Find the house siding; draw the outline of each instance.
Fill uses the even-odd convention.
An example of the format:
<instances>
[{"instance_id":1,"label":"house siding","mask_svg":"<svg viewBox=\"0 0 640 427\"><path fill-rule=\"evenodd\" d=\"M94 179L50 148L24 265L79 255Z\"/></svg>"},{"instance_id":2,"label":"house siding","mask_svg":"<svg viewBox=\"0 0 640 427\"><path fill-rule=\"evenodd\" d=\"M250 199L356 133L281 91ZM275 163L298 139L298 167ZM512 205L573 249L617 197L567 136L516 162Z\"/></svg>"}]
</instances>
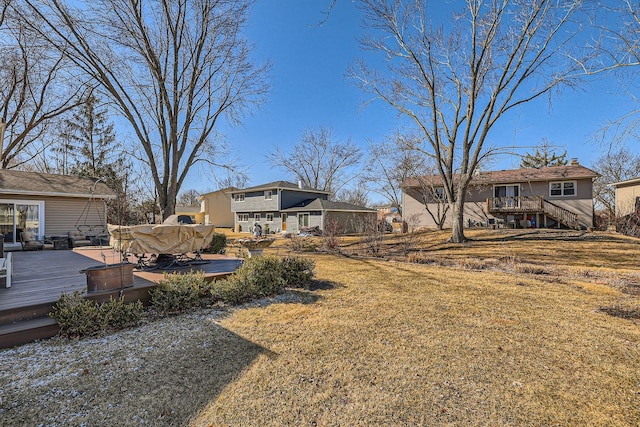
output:
<instances>
[{"instance_id":1,"label":"house siding","mask_svg":"<svg viewBox=\"0 0 640 427\"><path fill-rule=\"evenodd\" d=\"M334 221L340 226L344 233L350 234L353 233L360 232L365 229L363 226L368 223L377 219L377 212L349 212L327 211L324 216L324 226L320 228L324 230L327 225Z\"/></svg>"},{"instance_id":2,"label":"house siding","mask_svg":"<svg viewBox=\"0 0 640 427\"><path fill-rule=\"evenodd\" d=\"M74 198L54 197L49 198L45 197L45 235L66 235L70 231L77 231L80 226L94 227L99 226L105 227L101 234L97 229L99 235L106 232L106 206L103 200L91 200Z\"/></svg>"},{"instance_id":3,"label":"house siding","mask_svg":"<svg viewBox=\"0 0 640 427\"><path fill-rule=\"evenodd\" d=\"M490 219L496 219L487 212L486 199L493 197L494 186L511 185L519 185L519 196L541 196L548 201L577 214L580 225L584 227L593 227L593 200L592 196L593 186L592 179L587 179L556 179L549 181L519 182L507 182L476 185L471 186L465 198L464 217L465 225L474 222L486 223ZM436 223L427 212L421 200L420 192L413 188L403 189L402 197L403 213L405 220L413 216L417 219L417 226L435 227ZM575 181L577 187L575 196L550 196L549 184L558 181ZM452 227L452 211L449 209L443 226ZM432 212L437 212L437 203L429 203L429 207ZM543 223L536 226L544 226Z\"/></svg>"},{"instance_id":4,"label":"house siding","mask_svg":"<svg viewBox=\"0 0 640 427\"><path fill-rule=\"evenodd\" d=\"M238 213L246 213L273 212L278 211L278 192L274 189L272 192L272 198L269 200L264 198L264 191L248 192L237 191L232 193L233 195L238 194L244 194L244 201L238 202L232 198L231 203L231 211Z\"/></svg>"},{"instance_id":5,"label":"house siding","mask_svg":"<svg viewBox=\"0 0 640 427\"><path fill-rule=\"evenodd\" d=\"M640 183L629 185L621 185L616 187L615 194L616 214L618 217L628 215L635 212L636 200L640 195Z\"/></svg>"},{"instance_id":6,"label":"house siding","mask_svg":"<svg viewBox=\"0 0 640 427\"><path fill-rule=\"evenodd\" d=\"M229 192L221 191L205 194L202 197L200 212L205 215L205 223L214 225L221 228L232 228L234 225L234 214L231 209L231 203L232 197Z\"/></svg>"},{"instance_id":7,"label":"house siding","mask_svg":"<svg viewBox=\"0 0 640 427\"><path fill-rule=\"evenodd\" d=\"M44 230L40 227L40 237L56 235L66 235L70 231L77 230L79 225L95 227L99 226L103 227L101 232L106 232L106 206L104 200L92 200L75 197L27 196L19 195L12 197L9 195L3 195L0 198L0 204L4 201L21 201L44 202Z\"/></svg>"}]
</instances>

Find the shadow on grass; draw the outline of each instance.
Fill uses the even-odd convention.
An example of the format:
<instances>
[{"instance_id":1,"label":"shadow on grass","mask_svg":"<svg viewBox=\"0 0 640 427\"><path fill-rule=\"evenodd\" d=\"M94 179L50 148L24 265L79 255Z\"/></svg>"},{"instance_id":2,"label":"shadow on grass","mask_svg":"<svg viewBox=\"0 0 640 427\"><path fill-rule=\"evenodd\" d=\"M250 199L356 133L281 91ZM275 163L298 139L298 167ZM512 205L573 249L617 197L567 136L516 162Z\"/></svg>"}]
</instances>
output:
<instances>
[{"instance_id":1,"label":"shadow on grass","mask_svg":"<svg viewBox=\"0 0 640 427\"><path fill-rule=\"evenodd\" d=\"M306 285L306 289L310 291L329 290L335 289L339 287L343 287L343 285L336 282L331 281L327 280L312 280Z\"/></svg>"},{"instance_id":2,"label":"shadow on grass","mask_svg":"<svg viewBox=\"0 0 640 427\"><path fill-rule=\"evenodd\" d=\"M260 355L275 359L277 354L240 336L217 324L213 318L200 317L176 320L177 327L172 327L174 339L169 343L164 335L144 327L127 333L112 341L90 340L65 344L84 354L72 368L63 364L53 365L47 381L23 381L19 384L7 384L4 390L5 402L13 402L14 407L0 405L0 413L7 425L63 425L71 422L75 425L138 425L181 426L188 425L231 383L253 364ZM44 396L47 404L40 405Z\"/></svg>"},{"instance_id":3,"label":"shadow on grass","mask_svg":"<svg viewBox=\"0 0 640 427\"><path fill-rule=\"evenodd\" d=\"M640 307L632 308L623 307L617 306L612 307L601 307L599 310L611 316L626 319L640 319Z\"/></svg>"}]
</instances>

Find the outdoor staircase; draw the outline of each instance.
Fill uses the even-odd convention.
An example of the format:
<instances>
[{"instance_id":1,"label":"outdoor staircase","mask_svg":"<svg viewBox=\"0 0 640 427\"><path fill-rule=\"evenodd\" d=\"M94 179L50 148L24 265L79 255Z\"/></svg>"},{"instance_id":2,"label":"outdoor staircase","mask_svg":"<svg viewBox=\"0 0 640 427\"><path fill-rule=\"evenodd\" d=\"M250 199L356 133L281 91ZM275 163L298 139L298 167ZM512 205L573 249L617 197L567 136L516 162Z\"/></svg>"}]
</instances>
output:
<instances>
[{"instance_id":1,"label":"outdoor staircase","mask_svg":"<svg viewBox=\"0 0 640 427\"><path fill-rule=\"evenodd\" d=\"M561 207L553 203L546 200L542 199L543 202L544 214L549 217L555 220L559 223L568 227L579 231L580 227L577 214L571 211Z\"/></svg>"}]
</instances>

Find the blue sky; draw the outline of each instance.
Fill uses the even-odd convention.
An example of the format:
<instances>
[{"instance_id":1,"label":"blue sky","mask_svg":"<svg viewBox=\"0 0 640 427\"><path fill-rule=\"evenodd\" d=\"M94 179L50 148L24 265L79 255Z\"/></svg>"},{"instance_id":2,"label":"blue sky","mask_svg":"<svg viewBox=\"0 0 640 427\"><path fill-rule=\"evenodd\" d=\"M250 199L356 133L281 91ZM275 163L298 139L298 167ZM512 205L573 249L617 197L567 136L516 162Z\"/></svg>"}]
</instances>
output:
<instances>
[{"instance_id":1,"label":"blue sky","mask_svg":"<svg viewBox=\"0 0 640 427\"><path fill-rule=\"evenodd\" d=\"M369 97L346 78L347 69L355 60L371 54L361 50L356 39L362 34L359 12L352 1L339 0L327 21L318 25L324 18L330 0L256 0L245 34L255 46L256 60L272 62L271 91L262 107L246 118L240 127L218 129L225 134L233 155L248 171L250 186L282 179L292 179L285 172L270 166L264 157L276 147L286 151L295 144L306 129L324 126L332 128L335 139L343 141L349 140L365 148L369 141L380 142L402 126L395 112L380 101L362 105ZM617 119L635 108L630 98L607 78L597 80L578 89L568 89L554 98L551 107L546 98L535 101L504 117L491 136L492 145L536 146L543 138L566 149L569 158L577 157L584 166L590 166L602 154L595 142L595 134L607 121ZM214 189L216 185L206 178L206 173L194 169L183 188ZM519 158L505 157L494 163L492 169L518 168Z\"/></svg>"}]
</instances>

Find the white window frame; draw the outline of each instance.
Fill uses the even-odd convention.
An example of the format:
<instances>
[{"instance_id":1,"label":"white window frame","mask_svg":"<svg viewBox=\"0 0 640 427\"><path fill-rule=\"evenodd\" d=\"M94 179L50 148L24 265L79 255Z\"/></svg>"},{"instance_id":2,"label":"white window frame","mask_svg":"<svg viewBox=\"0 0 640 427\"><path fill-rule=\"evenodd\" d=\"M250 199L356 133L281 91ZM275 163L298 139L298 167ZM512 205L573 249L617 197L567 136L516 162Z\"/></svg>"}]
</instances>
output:
<instances>
[{"instance_id":1,"label":"white window frame","mask_svg":"<svg viewBox=\"0 0 640 427\"><path fill-rule=\"evenodd\" d=\"M259 213L255 213L254 216L254 221L256 222L260 222L261 220L261 214Z\"/></svg>"},{"instance_id":2,"label":"white window frame","mask_svg":"<svg viewBox=\"0 0 640 427\"><path fill-rule=\"evenodd\" d=\"M238 194L234 194L234 201L237 202L244 202L245 200L245 194L243 193L236 193Z\"/></svg>"},{"instance_id":3,"label":"white window frame","mask_svg":"<svg viewBox=\"0 0 640 427\"><path fill-rule=\"evenodd\" d=\"M15 232L16 226L16 219L17 212L16 205L38 205L38 231L37 235L38 239L43 239L45 232L45 202L42 200L35 200L13 199L0 199L0 204L14 204L14 212L13 227ZM20 236L16 236L14 233L14 242L19 244L20 240Z\"/></svg>"},{"instance_id":4,"label":"white window frame","mask_svg":"<svg viewBox=\"0 0 640 427\"><path fill-rule=\"evenodd\" d=\"M267 213L266 216L266 222L273 222L274 216L274 214L272 213Z\"/></svg>"},{"instance_id":5,"label":"white window frame","mask_svg":"<svg viewBox=\"0 0 640 427\"><path fill-rule=\"evenodd\" d=\"M298 213L298 227L309 227L310 221L310 213ZM303 218L306 217L307 219L307 225L302 225L301 222L301 218Z\"/></svg>"},{"instance_id":6,"label":"white window frame","mask_svg":"<svg viewBox=\"0 0 640 427\"><path fill-rule=\"evenodd\" d=\"M238 222L249 222L249 214L237 214L238 216Z\"/></svg>"},{"instance_id":7,"label":"white window frame","mask_svg":"<svg viewBox=\"0 0 640 427\"><path fill-rule=\"evenodd\" d=\"M265 191L264 192L264 199L267 200L272 200L272 192L271 190L267 190Z\"/></svg>"},{"instance_id":8,"label":"white window frame","mask_svg":"<svg viewBox=\"0 0 640 427\"><path fill-rule=\"evenodd\" d=\"M577 181L573 180L569 180L567 181L554 181L549 183L549 197L577 197ZM566 190L565 185L570 183L573 185L573 194L566 194ZM560 194L552 194L554 184L560 184Z\"/></svg>"}]
</instances>

